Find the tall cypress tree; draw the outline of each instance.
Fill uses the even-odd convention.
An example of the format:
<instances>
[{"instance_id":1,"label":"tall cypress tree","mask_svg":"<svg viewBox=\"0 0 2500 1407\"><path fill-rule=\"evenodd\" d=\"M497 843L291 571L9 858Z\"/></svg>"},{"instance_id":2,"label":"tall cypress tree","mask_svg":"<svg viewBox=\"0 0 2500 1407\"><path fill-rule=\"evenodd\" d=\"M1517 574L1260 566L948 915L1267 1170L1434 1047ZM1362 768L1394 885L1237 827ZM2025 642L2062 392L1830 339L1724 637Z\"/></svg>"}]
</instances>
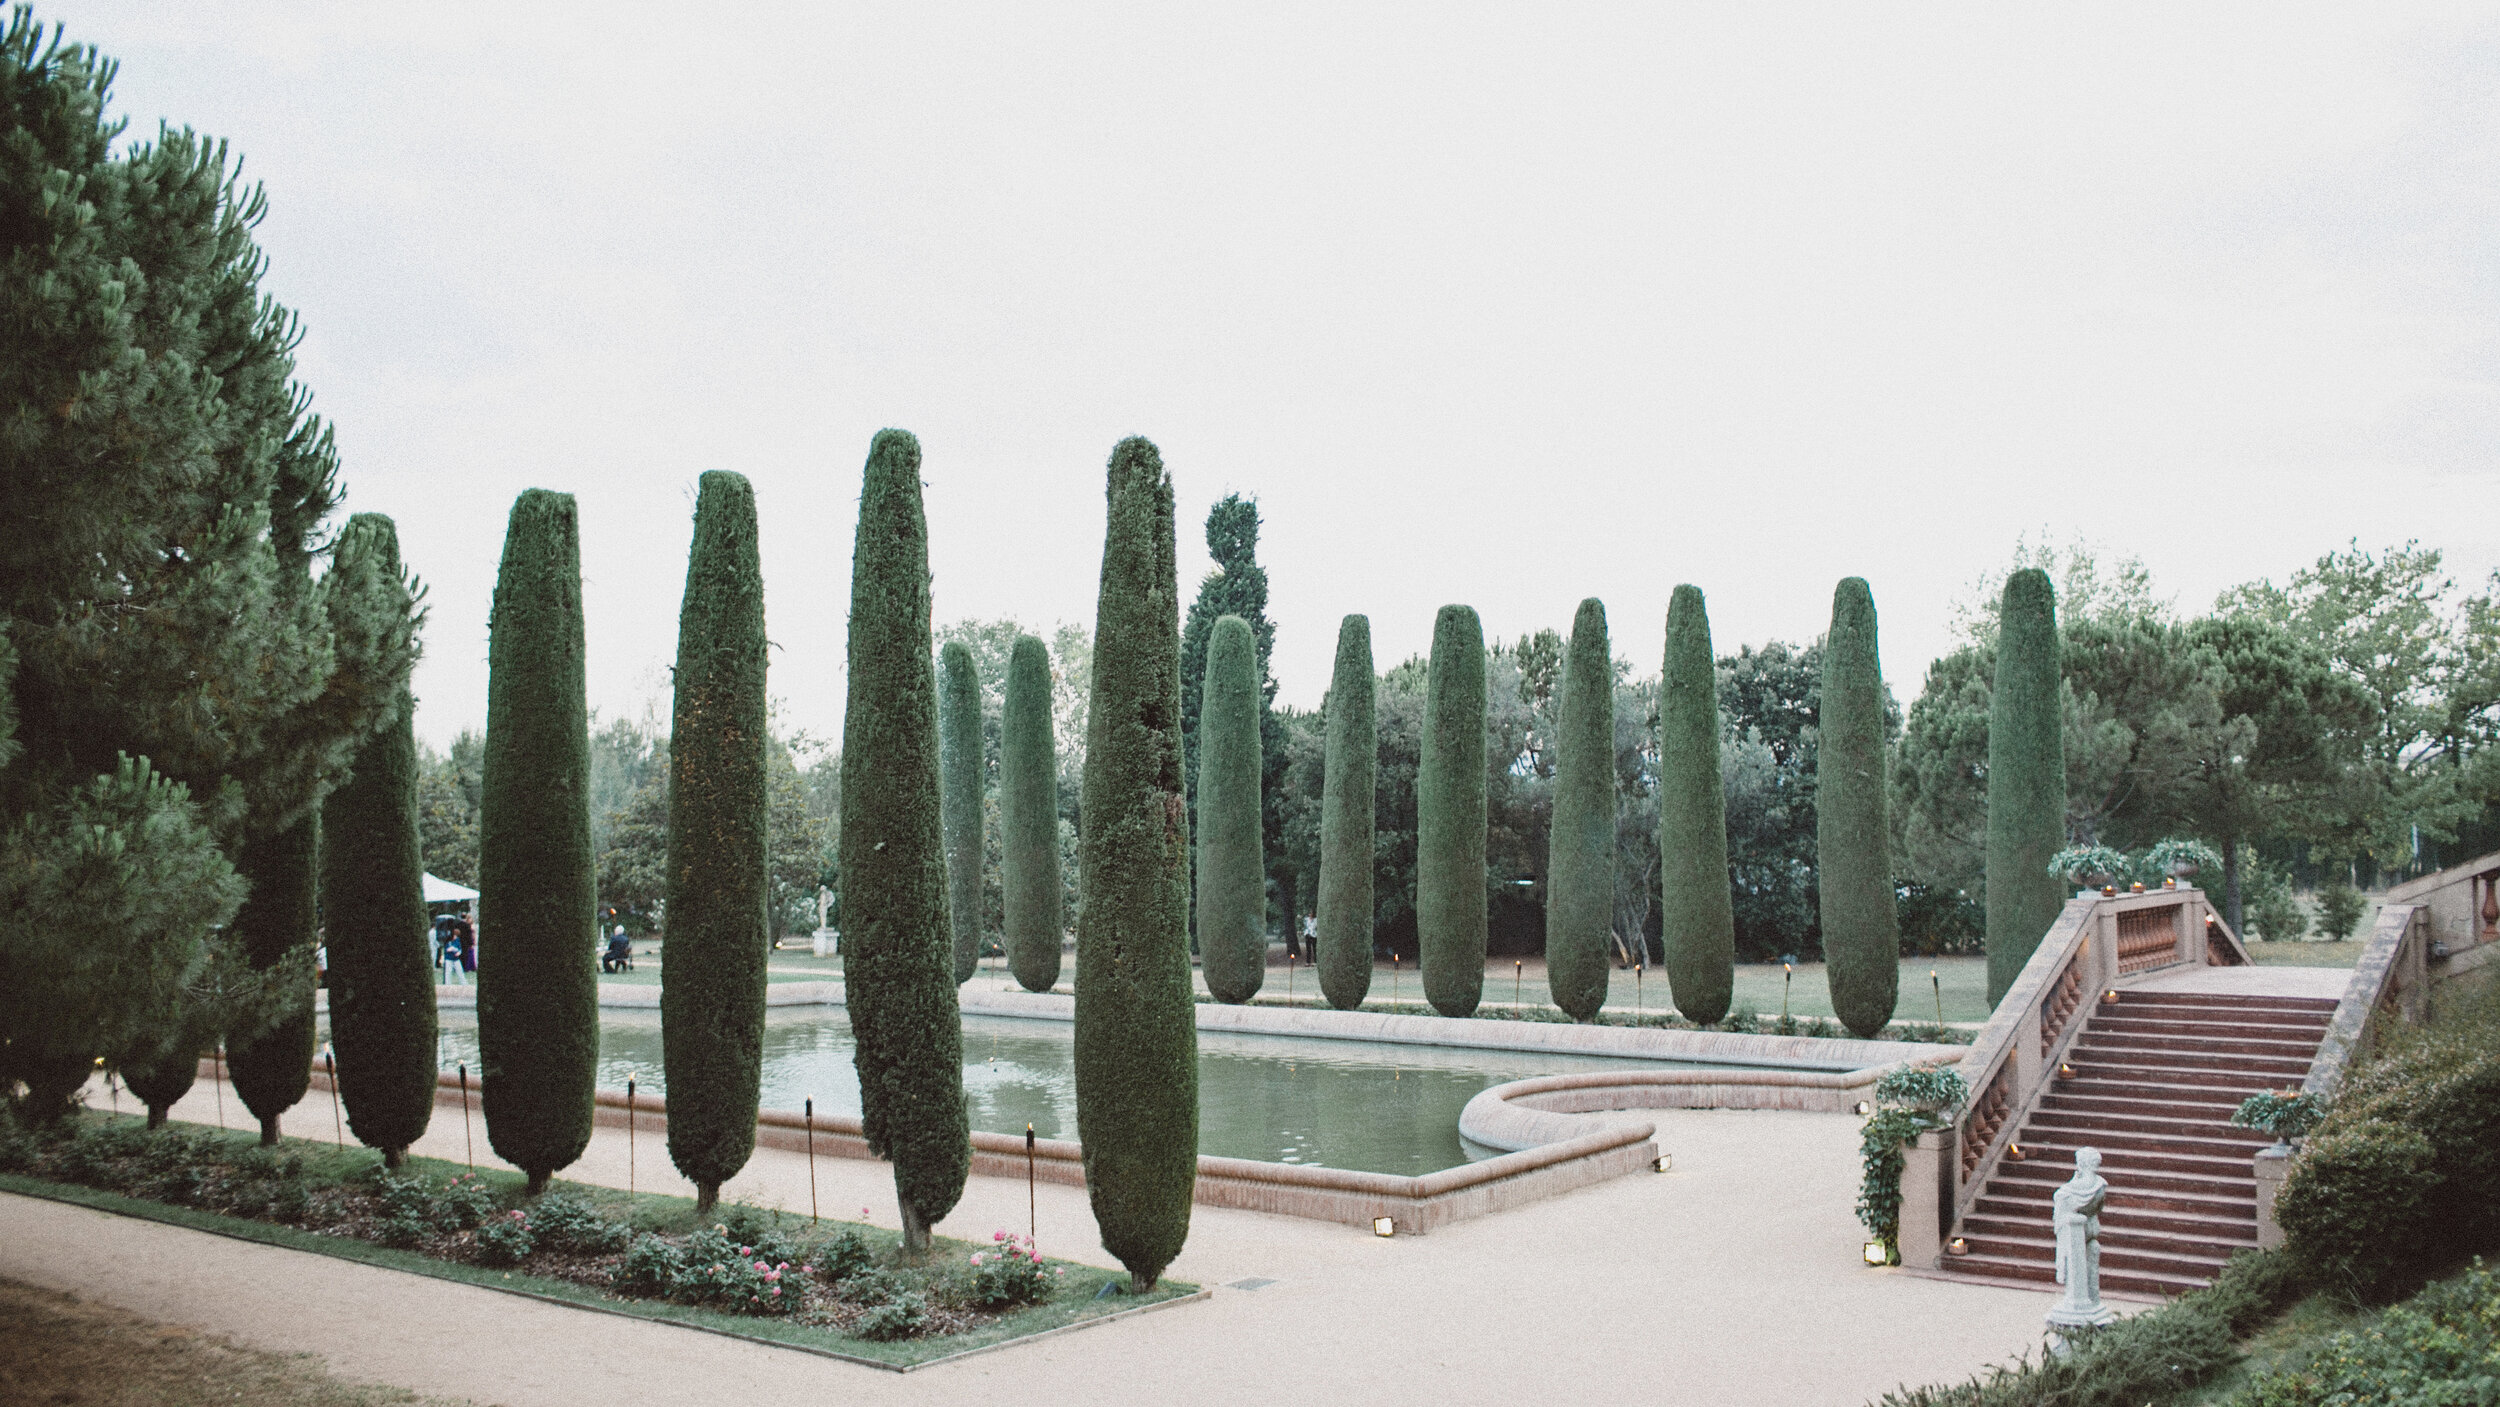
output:
<instances>
[{"instance_id":1,"label":"tall cypress tree","mask_svg":"<svg viewBox=\"0 0 2500 1407\"><path fill-rule=\"evenodd\" d=\"M1327 699L1317 909L1317 961L1323 994L1334 1008L1357 1009L1366 998L1372 970L1375 905L1375 853L1377 746L1375 716L1376 690L1368 617L1348 614L1341 624L1331 688Z\"/></svg>"},{"instance_id":2,"label":"tall cypress tree","mask_svg":"<svg viewBox=\"0 0 2500 1407\"><path fill-rule=\"evenodd\" d=\"M349 780L329 795L322 810L321 897L328 958L329 1006L338 1090L351 1129L395 1168L428 1126L434 1105L438 1054L434 971L423 890L412 694L402 685L396 717L362 746ZM385 597L385 611L404 615L413 596L403 575L393 520L380 514L351 517L336 551L333 579Z\"/></svg>"},{"instance_id":3,"label":"tall cypress tree","mask_svg":"<svg viewBox=\"0 0 2500 1407\"><path fill-rule=\"evenodd\" d=\"M945 840L953 978L959 985L977 971L982 924L985 845L983 831L984 771L981 688L978 673L967 645L951 640L940 651L939 746L942 832Z\"/></svg>"},{"instance_id":4,"label":"tall cypress tree","mask_svg":"<svg viewBox=\"0 0 2500 1407\"><path fill-rule=\"evenodd\" d=\"M931 597L919 442L910 433L888 428L874 438L864 472L852 575L839 858L844 894L845 976L868 1145L892 1164L907 1249L916 1256L927 1251L930 1228L956 1206L968 1176L971 1149L961 1070L961 1033L948 918L948 875L941 815L937 684L932 664Z\"/></svg>"},{"instance_id":5,"label":"tall cypress tree","mask_svg":"<svg viewBox=\"0 0 2500 1407\"><path fill-rule=\"evenodd\" d=\"M1578 1022L1592 1020L1604 1004L1611 975L1608 953L1614 905L1615 804L1614 677L1605 611L1601 601L1591 597L1578 606L1565 665L1560 711L1559 756L1553 803L1545 948L1550 991L1556 1005Z\"/></svg>"},{"instance_id":6,"label":"tall cypress tree","mask_svg":"<svg viewBox=\"0 0 2500 1407\"><path fill-rule=\"evenodd\" d=\"M284 988L277 1021L249 1036L230 1033L226 1043L226 1073L242 1102L259 1121L263 1145L276 1145L280 1136L280 1116L306 1094L316 1042L312 1004L313 976L304 958L315 946L317 927L317 816L309 814L280 830L251 836L242 845L239 868L251 888L234 921L247 960L255 970L276 976Z\"/></svg>"},{"instance_id":7,"label":"tall cypress tree","mask_svg":"<svg viewBox=\"0 0 2500 1407\"><path fill-rule=\"evenodd\" d=\"M1065 937L1064 893L1058 830L1057 766L1048 647L1036 637L1020 635L1013 644L1002 711L1000 802L1004 944L1013 976L1029 991L1047 992L1057 983Z\"/></svg>"},{"instance_id":8,"label":"tall cypress tree","mask_svg":"<svg viewBox=\"0 0 2500 1407\"><path fill-rule=\"evenodd\" d=\"M1449 604L1438 613L1429 665L1418 774L1417 911L1421 965L1426 996L1437 1011L1453 1017L1470 1016L1480 1001L1487 947L1487 676L1483 637L1478 614L1470 607Z\"/></svg>"},{"instance_id":9,"label":"tall cypress tree","mask_svg":"<svg viewBox=\"0 0 2500 1407\"><path fill-rule=\"evenodd\" d=\"M1101 572L1082 801L1074 1061L1087 1190L1105 1248L1128 1268L1137 1291L1150 1290L1187 1239L1196 1168L1198 1119L1195 1019L1186 931L1189 834L1184 801L1173 489L1155 445L1134 436L1115 447L1108 465L1106 538Z\"/></svg>"},{"instance_id":10,"label":"tall cypress tree","mask_svg":"<svg viewBox=\"0 0 2500 1407\"><path fill-rule=\"evenodd\" d=\"M1282 795L1287 757L1285 728L1271 707L1278 687L1270 672L1275 627L1266 614L1270 590L1267 574L1256 558L1261 523L1255 500L1231 493L1211 508L1204 524L1207 550L1218 567L1203 579L1185 617L1181 635L1182 713L1185 777L1192 834L1196 833L1207 659L1214 623L1224 615L1237 615L1249 625L1255 639L1257 675L1261 692L1259 720L1262 755L1262 847L1266 863L1282 866L1286 852L1282 831L1285 810Z\"/></svg>"},{"instance_id":11,"label":"tall cypress tree","mask_svg":"<svg viewBox=\"0 0 2500 1407\"><path fill-rule=\"evenodd\" d=\"M1892 1020L1898 998L1899 934L1886 813L1884 696L1877 649L1877 620L1869 586L1854 576L1838 583L1823 659L1815 781L1817 820L1817 878L1826 970L1835 1014L1855 1034L1872 1038Z\"/></svg>"},{"instance_id":12,"label":"tall cypress tree","mask_svg":"<svg viewBox=\"0 0 2500 1407\"><path fill-rule=\"evenodd\" d=\"M1240 1004L1254 996L1264 981L1266 945L1266 907L1259 796L1261 761L1258 730L1261 699L1251 627L1238 616L1225 616L1216 622L1210 638L1201 718L1202 744L1199 753L1197 907L1204 971L1210 993L1220 1002Z\"/></svg>"},{"instance_id":13,"label":"tall cypress tree","mask_svg":"<svg viewBox=\"0 0 2500 1407\"><path fill-rule=\"evenodd\" d=\"M2061 911L2065 895L2060 879L2048 873L2048 861L2064 845L2065 767L2062 744L2061 683L2053 587L2045 571L2028 567L2009 576L2002 597L1996 670L1989 722L1985 875L1989 996L1992 1004L2003 997Z\"/></svg>"},{"instance_id":14,"label":"tall cypress tree","mask_svg":"<svg viewBox=\"0 0 2500 1407\"><path fill-rule=\"evenodd\" d=\"M1733 995L1734 922L1727 845L1714 660L1703 593L1695 586L1679 584L1672 595L1667 624L1660 707L1660 791L1661 918L1667 970L1676 1009L1697 1024L1710 1025L1726 1017Z\"/></svg>"},{"instance_id":15,"label":"tall cypress tree","mask_svg":"<svg viewBox=\"0 0 2500 1407\"><path fill-rule=\"evenodd\" d=\"M532 1196L585 1149L592 1133L598 1036L595 873L588 810L589 750L578 519L572 495L531 488L513 504L495 590L490 634L488 718L480 817L480 920L477 999L484 1116L494 1152L526 1173Z\"/></svg>"},{"instance_id":16,"label":"tall cypress tree","mask_svg":"<svg viewBox=\"0 0 2500 1407\"><path fill-rule=\"evenodd\" d=\"M768 885L767 812L767 642L753 489L744 475L711 470L700 477L674 675L667 834L668 973L661 991L664 1069L670 1100L668 1143L674 1165L697 1187L697 1211L709 1212L721 1184L744 1167L753 1152L765 1011Z\"/></svg>"}]
</instances>

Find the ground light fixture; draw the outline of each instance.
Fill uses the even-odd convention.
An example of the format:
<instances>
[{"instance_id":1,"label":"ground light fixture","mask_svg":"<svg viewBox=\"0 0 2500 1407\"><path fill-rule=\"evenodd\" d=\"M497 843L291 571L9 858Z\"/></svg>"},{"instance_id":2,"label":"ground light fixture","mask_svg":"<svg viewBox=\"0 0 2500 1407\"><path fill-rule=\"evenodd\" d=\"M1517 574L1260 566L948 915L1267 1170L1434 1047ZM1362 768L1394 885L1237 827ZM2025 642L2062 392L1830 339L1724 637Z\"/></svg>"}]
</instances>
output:
<instances>
[{"instance_id":1,"label":"ground light fixture","mask_svg":"<svg viewBox=\"0 0 2500 1407\"><path fill-rule=\"evenodd\" d=\"M2057 1071L2057 1077L2062 1080L2074 1078L2076 1073L2073 1066L2066 1062L2060 1062Z\"/></svg>"},{"instance_id":2,"label":"ground light fixture","mask_svg":"<svg viewBox=\"0 0 2500 1407\"><path fill-rule=\"evenodd\" d=\"M1864 1263L1870 1266L1883 1266L1889 1263L1889 1249L1881 1239L1869 1239L1863 1244L1862 1253Z\"/></svg>"},{"instance_id":3,"label":"ground light fixture","mask_svg":"<svg viewBox=\"0 0 2500 1407\"><path fill-rule=\"evenodd\" d=\"M1672 1171L1672 1153L1662 1153L1653 1160L1653 1172L1664 1174Z\"/></svg>"},{"instance_id":4,"label":"ground light fixture","mask_svg":"<svg viewBox=\"0 0 2500 1407\"><path fill-rule=\"evenodd\" d=\"M2019 1162L2027 1159L2028 1154L2020 1147L2019 1143L2009 1143L2006 1156L2008 1160Z\"/></svg>"},{"instance_id":5,"label":"ground light fixture","mask_svg":"<svg viewBox=\"0 0 2500 1407\"><path fill-rule=\"evenodd\" d=\"M1854 1109L1855 1114L1862 1117L1872 1113L1872 1104L1868 1101L1861 1100L1855 1104Z\"/></svg>"},{"instance_id":6,"label":"ground light fixture","mask_svg":"<svg viewBox=\"0 0 2500 1407\"><path fill-rule=\"evenodd\" d=\"M1950 1239L1947 1245L1948 1253L1955 1256L1966 1256L1969 1252L1969 1245L1965 1238L1957 1236Z\"/></svg>"},{"instance_id":7,"label":"ground light fixture","mask_svg":"<svg viewBox=\"0 0 2500 1407\"><path fill-rule=\"evenodd\" d=\"M2106 989L2102 998L2103 1004L2115 1004L2120 1000L2120 994L2116 988Z\"/></svg>"},{"instance_id":8,"label":"ground light fixture","mask_svg":"<svg viewBox=\"0 0 2500 1407\"><path fill-rule=\"evenodd\" d=\"M1382 1238L1390 1238L1395 1235L1394 1219L1386 1215L1373 1218L1372 1228L1375 1235Z\"/></svg>"}]
</instances>

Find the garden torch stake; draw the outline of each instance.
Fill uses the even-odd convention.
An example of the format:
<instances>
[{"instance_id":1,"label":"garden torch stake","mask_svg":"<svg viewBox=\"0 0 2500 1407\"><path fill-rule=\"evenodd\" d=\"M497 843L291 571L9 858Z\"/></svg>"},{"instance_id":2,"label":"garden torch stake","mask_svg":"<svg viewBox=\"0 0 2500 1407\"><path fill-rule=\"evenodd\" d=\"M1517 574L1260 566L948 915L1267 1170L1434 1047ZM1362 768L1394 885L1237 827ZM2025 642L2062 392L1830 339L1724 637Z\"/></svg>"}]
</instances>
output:
<instances>
[{"instance_id":1,"label":"garden torch stake","mask_svg":"<svg viewBox=\"0 0 2500 1407\"><path fill-rule=\"evenodd\" d=\"M635 1099L636 1079L629 1075L627 1093L629 1153L629 1199L636 1195L635 1141Z\"/></svg>"},{"instance_id":2,"label":"garden torch stake","mask_svg":"<svg viewBox=\"0 0 2500 1407\"><path fill-rule=\"evenodd\" d=\"M329 1081L334 1107L334 1144L343 1151L343 1128L341 1123L340 1098L334 1060L334 1046L326 1044L323 1051L324 1069Z\"/></svg>"},{"instance_id":3,"label":"garden torch stake","mask_svg":"<svg viewBox=\"0 0 2500 1407\"><path fill-rule=\"evenodd\" d=\"M1783 1001L1781 1015L1781 1022L1784 1027L1789 1020L1790 998L1790 989L1793 983L1793 966L1784 960Z\"/></svg>"},{"instance_id":4,"label":"garden torch stake","mask_svg":"<svg viewBox=\"0 0 2500 1407\"><path fill-rule=\"evenodd\" d=\"M813 1154L812 1135L812 1096L804 1101L804 1109L811 1203L811 1226L818 1221L816 1171Z\"/></svg>"},{"instance_id":5,"label":"garden torch stake","mask_svg":"<svg viewBox=\"0 0 2500 1407\"><path fill-rule=\"evenodd\" d=\"M467 1166L474 1171L474 1160L473 1134L470 1126L468 1088L465 1063L459 1063L458 1068L458 1078L463 1110L464 1138Z\"/></svg>"},{"instance_id":6,"label":"garden torch stake","mask_svg":"<svg viewBox=\"0 0 2500 1407\"><path fill-rule=\"evenodd\" d=\"M1518 1008L1521 1004L1521 985L1523 978L1524 960L1515 960L1514 987L1514 1009Z\"/></svg>"},{"instance_id":7,"label":"garden torch stake","mask_svg":"<svg viewBox=\"0 0 2500 1407\"><path fill-rule=\"evenodd\" d=\"M1931 968L1931 983L1934 987L1937 1025L1941 1028L1943 1024L1943 1016L1941 1004L1941 995L1940 978L1936 969Z\"/></svg>"},{"instance_id":8,"label":"garden torch stake","mask_svg":"<svg viewBox=\"0 0 2500 1407\"><path fill-rule=\"evenodd\" d=\"M217 1100L217 1116L220 1129L224 1129L222 1093L226 1074L222 1038L216 1045L216 1060L217 1066L216 1079L213 1085Z\"/></svg>"},{"instance_id":9,"label":"garden torch stake","mask_svg":"<svg viewBox=\"0 0 2500 1407\"><path fill-rule=\"evenodd\" d=\"M1025 1140L1028 1166L1028 1191L1029 1243L1037 1245L1037 1198L1035 1174L1035 1149L1036 1143L1033 1123L1028 1122Z\"/></svg>"},{"instance_id":10,"label":"garden torch stake","mask_svg":"<svg viewBox=\"0 0 2500 1407\"><path fill-rule=\"evenodd\" d=\"M1641 1024L1645 1016L1645 999L1643 995L1643 964L1636 961L1635 969L1636 979L1636 1026Z\"/></svg>"}]
</instances>

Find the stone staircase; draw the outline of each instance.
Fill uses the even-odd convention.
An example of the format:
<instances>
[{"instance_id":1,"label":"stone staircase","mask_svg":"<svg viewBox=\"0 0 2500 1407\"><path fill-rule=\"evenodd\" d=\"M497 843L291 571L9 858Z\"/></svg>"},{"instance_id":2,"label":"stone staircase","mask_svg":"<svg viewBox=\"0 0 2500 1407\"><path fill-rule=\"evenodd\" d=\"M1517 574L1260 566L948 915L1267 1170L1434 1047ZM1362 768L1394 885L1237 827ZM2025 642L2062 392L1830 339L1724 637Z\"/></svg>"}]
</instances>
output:
<instances>
[{"instance_id":1,"label":"stone staircase","mask_svg":"<svg viewBox=\"0 0 2500 1407\"><path fill-rule=\"evenodd\" d=\"M2322 1042L2336 1001L2307 997L2148 990L2123 989L2115 1002L2098 1002L2065 1059L2072 1072L2052 1081L2014 1140L2023 1156L2003 1158L1960 1224L1969 1252L1946 1261L1959 1274L2055 1283L2050 1194L2073 1173L2074 1153L2083 1145L2099 1148L2110 1189L2102 1219L2101 1284L2108 1290L2166 1297L2208 1284L2233 1252L2257 1245L2253 1154L2270 1139L2226 1122L2249 1093L2300 1087Z\"/></svg>"}]
</instances>

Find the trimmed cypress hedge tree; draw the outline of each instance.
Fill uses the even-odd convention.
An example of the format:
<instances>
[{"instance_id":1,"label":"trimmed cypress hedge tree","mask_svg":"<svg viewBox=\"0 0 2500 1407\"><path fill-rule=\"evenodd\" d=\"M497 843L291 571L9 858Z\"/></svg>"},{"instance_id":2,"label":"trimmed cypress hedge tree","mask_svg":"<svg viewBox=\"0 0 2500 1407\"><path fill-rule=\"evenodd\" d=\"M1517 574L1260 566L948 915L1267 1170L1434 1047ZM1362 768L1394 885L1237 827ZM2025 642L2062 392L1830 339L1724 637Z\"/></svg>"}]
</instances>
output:
<instances>
[{"instance_id":1,"label":"trimmed cypress hedge tree","mask_svg":"<svg viewBox=\"0 0 2500 1407\"><path fill-rule=\"evenodd\" d=\"M531 1195L579 1157L592 1135L598 1038L595 875L588 809L589 752L577 507L571 495L532 488L519 496L511 512L493 600L489 655L489 695L480 810L478 1010L483 1110L493 1151L526 1174Z\"/></svg>"},{"instance_id":2,"label":"trimmed cypress hedge tree","mask_svg":"<svg viewBox=\"0 0 2500 1407\"><path fill-rule=\"evenodd\" d=\"M1449 1017L1469 1016L1480 1002L1487 945L1486 849L1487 823L1486 661L1480 620L1473 608L1450 604L1438 613L1429 663L1418 776L1417 916L1423 987L1434 1009Z\"/></svg>"},{"instance_id":3,"label":"trimmed cypress hedge tree","mask_svg":"<svg viewBox=\"0 0 2500 1407\"><path fill-rule=\"evenodd\" d=\"M1992 1004L2003 998L2062 909L2065 891L2059 878L2048 873L2049 859L2064 846L2065 768L2062 743L2061 682L2053 587L2045 571L2028 567L2009 576L2002 597L1996 670L1989 719L1985 884L1989 997Z\"/></svg>"},{"instance_id":4,"label":"trimmed cypress hedge tree","mask_svg":"<svg viewBox=\"0 0 2500 1407\"><path fill-rule=\"evenodd\" d=\"M1135 1289L1150 1290L1187 1239L1196 1169L1198 1113L1194 1004L1187 938L1189 839L1184 800L1173 488L1154 444L1134 436L1115 447L1108 464L1106 539L1101 572L1082 801L1074 1065L1086 1184L1104 1247L1129 1269Z\"/></svg>"},{"instance_id":5,"label":"trimmed cypress hedge tree","mask_svg":"<svg viewBox=\"0 0 2500 1407\"><path fill-rule=\"evenodd\" d=\"M1660 707L1660 791L1661 916L1665 959L1672 997L1680 1013L1697 1024L1712 1025L1728 1015L1733 989L1734 925L1728 861L1714 659L1703 593L1695 586L1679 584L1672 595L1667 623Z\"/></svg>"},{"instance_id":6,"label":"trimmed cypress hedge tree","mask_svg":"<svg viewBox=\"0 0 2500 1407\"><path fill-rule=\"evenodd\" d=\"M321 815L321 901L328 956L329 1009L338 1089L349 1127L393 1168L428 1127L434 1107L438 1056L434 969L423 890L412 694L403 683L392 718L357 753L350 778L326 798ZM333 572L361 574L379 588L408 595L392 519L374 513L351 517L337 548Z\"/></svg>"},{"instance_id":7,"label":"trimmed cypress hedge tree","mask_svg":"<svg viewBox=\"0 0 2500 1407\"><path fill-rule=\"evenodd\" d=\"M838 858L843 887L844 968L867 1143L892 1164L906 1247L914 1256L927 1252L930 1228L956 1206L968 1176L971 1148L962 1085L960 1017L953 971L931 630L931 599L919 443L911 433L887 428L874 437L866 465L855 541L842 764L842 811Z\"/></svg>"},{"instance_id":8,"label":"trimmed cypress hedge tree","mask_svg":"<svg viewBox=\"0 0 2500 1407\"><path fill-rule=\"evenodd\" d=\"M1347 615L1341 623L1332 683L1326 704L1320 867L1317 896L1317 962L1323 995L1337 1009L1357 1009L1366 998L1372 971L1375 906L1375 837L1377 798L1376 686L1367 616Z\"/></svg>"},{"instance_id":9,"label":"trimmed cypress hedge tree","mask_svg":"<svg viewBox=\"0 0 2500 1407\"><path fill-rule=\"evenodd\" d=\"M248 836L237 864L251 888L233 921L247 959L254 969L268 970L310 954L317 941L317 813L310 812L279 831ZM284 980L290 985L277 1022L249 1038L228 1037L225 1066L232 1086L261 1126L261 1143L274 1146L280 1138L280 1116L306 1094L316 1045L310 964Z\"/></svg>"},{"instance_id":10,"label":"trimmed cypress hedge tree","mask_svg":"<svg viewBox=\"0 0 2500 1407\"><path fill-rule=\"evenodd\" d=\"M699 482L674 677L666 856L667 978L661 989L664 1071L669 1098L668 1145L673 1163L697 1188L697 1212L713 1208L720 1185L746 1165L753 1151L759 1095L768 949L767 648L754 493L746 477L730 471L708 471Z\"/></svg>"},{"instance_id":11,"label":"trimmed cypress hedge tree","mask_svg":"<svg viewBox=\"0 0 2500 1407\"><path fill-rule=\"evenodd\" d=\"M1011 971L1022 986L1034 992L1050 991L1057 982L1065 937L1064 891L1058 830L1057 776L1051 670L1046 646L1038 638L1020 634L1012 648L1002 712L1000 808L1004 942Z\"/></svg>"},{"instance_id":12,"label":"trimmed cypress hedge tree","mask_svg":"<svg viewBox=\"0 0 2500 1407\"><path fill-rule=\"evenodd\" d=\"M1248 623L1235 615L1217 619L1210 635L1201 704L1197 824L1197 911L1204 973L1210 994L1222 1003L1241 1004L1253 997L1263 984L1266 943L1266 907L1260 795L1262 763L1259 729L1262 698L1254 641Z\"/></svg>"},{"instance_id":13,"label":"trimmed cypress hedge tree","mask_svg":"<svg viewBox=\"0 0 2500 1407\"><path fill-rule=\"evenodd\" d=\"M983 906L983 751L981 691L977 670L967 645L951 640L940 651L940 690L938 724L942 830L945 848L953 978L958 985L971 977L978 967Z\"/></svg>"},{"instance_id":14,"label":"trimmed cypress hedge tree","mask_svg":"<svg viewBox=\"0 0 2500 1407\"><path fill-rule=\"evenodd\" d=\"M1613 919L1615 834L1614 677L1605 611L1601 601L1591 597L1578 606L1566 661L1560 708L1559 753L1551 829L1545 950L1551 996L1556 1006L1579 1022L1593 1019L1605 1003L1611 972L1608 951Z\"/></svg>"},{"instance_id":15,"label":"trimmed cypress hedge tree","mask_svg":"<svg viewBox=\"0 0 2500 1407\"><path fill-rule=\"evenodd\" d=\"M1877 618L1867 582L1853 576L1837 584L1823 661L1816 765L1817 879L1827 977L1835 1014L1859 1037L1873 1037L1892 1020L1898 996L1899 934L1896 897L1891 872L1885 789L1884 696L1877 649Z\"/></svg>"}]
</instances>

